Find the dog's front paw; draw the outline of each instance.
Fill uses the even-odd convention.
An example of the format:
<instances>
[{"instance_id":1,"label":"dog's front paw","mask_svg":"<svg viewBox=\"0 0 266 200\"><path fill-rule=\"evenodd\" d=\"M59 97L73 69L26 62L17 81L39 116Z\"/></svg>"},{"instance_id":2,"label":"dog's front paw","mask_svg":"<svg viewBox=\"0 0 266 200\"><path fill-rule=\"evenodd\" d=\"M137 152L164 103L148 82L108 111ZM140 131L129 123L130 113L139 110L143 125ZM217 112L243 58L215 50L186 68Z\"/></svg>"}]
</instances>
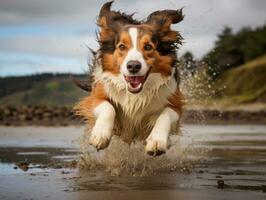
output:
<instances>
[{"instance_id":1,"label":"dog's front paw","mask_svg":"<svg viewBox=\"0 0 266 200\"><path fill-rule=\"evenodd\" d=\"M92 134L89 139L89 144L93 146L98 150L105 149L109 144L110 138L108 137L106 137L101 134Z\"/></svg>"},{"instance_id":2,"label":"dog's front paw","mask_svg":"<svg viewBox=\"0 0 266 200\"><path fill-rule=\"evenodd\" d=\"M153 139L148 139L146 142L146 146L145 150L148 155L154 156L158 156L166 152L167 148L167 141L163 141L158 139L159 140Z\"/></svg>"}]
</instances>

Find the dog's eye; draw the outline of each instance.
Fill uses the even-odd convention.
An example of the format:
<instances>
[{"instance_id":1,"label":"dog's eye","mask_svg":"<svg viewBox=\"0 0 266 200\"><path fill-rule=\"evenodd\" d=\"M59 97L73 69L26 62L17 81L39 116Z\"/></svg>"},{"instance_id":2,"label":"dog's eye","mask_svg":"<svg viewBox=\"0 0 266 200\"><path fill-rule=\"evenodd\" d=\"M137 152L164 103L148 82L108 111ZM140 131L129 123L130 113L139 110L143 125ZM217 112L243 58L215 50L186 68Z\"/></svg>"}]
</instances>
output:
<instances>
[{"instance_id":1,"label":"dog's eye","mask_svg":"<svg viewBox=\"0 0 266 200\"><path fill-rule=\"evenodd\" d=\"M144 49L145 51L149 51L153 49L152 45L149 44L145 44Z\"/></svg>"},{"instance_id":2,"label":"dog's eye","mask_svg":"<svg viewBox=\"0 0 266 200\"><path fill-rule=\"evenodd\" d=\"M123 44L120 44L118 48L119 48L120 51L124 51L126 48L127 47Z\"/></svg>"}]
</instances>

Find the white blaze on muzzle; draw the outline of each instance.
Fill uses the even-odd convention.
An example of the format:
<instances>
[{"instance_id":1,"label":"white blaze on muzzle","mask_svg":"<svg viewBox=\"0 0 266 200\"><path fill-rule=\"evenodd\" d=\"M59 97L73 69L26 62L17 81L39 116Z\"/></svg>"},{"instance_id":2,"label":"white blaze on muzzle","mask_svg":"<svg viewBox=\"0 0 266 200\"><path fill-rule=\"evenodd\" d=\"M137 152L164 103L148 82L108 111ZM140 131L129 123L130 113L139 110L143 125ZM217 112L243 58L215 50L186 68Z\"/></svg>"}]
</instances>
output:
<instances>
[{"instance_id":1,"label":"white blaze on muzzle","mask_svg":"<svg viewBox=\"0 0 266 200\"><path fill-rule=\"evenodd\" d=\"M135 76L145 76L149 69L141 52L140 50L139 52L137 45L138 41L138 29L136 28L129 28L129 30L128 31L131 39L132 45L132 47L128 52L121 66L121 71L123 75L128 76L132 75L134 74L130 74L130 73L127 68L127 65L129 61L139 61L141 64L141 68L139 72L135 74L134 75Z\"/></svg>"},{"instance_id":2,"label":"white blaze on muzzle","mask_svg":"<svg viewBox=\"0 0 266 200\"><path fill-rule=\"evenodd\" d=\"M129 30L128 31L131 39L132 47L128 52L121 66L121 72L125 78L126 83L127 81L127 86L128 90L132 93L137 93L141 91L144 83L147 77L147 76L149 69L143 56L141 52L138 48L138 29L136 28L129 28ZM141 65L140 69L138 66L138 70L134 72L132 70L132 65L130 71L129 64L133 62Z\"/></svg>"}]
</instances>

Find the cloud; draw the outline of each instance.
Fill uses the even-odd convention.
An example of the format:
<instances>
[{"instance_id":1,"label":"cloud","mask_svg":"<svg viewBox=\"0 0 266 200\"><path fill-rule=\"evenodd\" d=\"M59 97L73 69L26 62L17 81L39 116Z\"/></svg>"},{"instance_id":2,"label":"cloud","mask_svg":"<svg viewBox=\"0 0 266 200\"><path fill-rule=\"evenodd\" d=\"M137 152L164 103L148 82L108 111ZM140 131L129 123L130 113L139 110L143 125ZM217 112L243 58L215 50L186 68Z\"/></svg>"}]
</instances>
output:
<instances>
[{"instance_id":1,"label":"cloud","mask_svg":"<svg viewBox=\"0 0 266 200\"><path fill-rule=\"evenodd\" d=\"M68 24L85 23L96 18L96 13L101 5L105 1L93 0L77 0L73 1L57 0L45 0L47 1L39 0L16 0L12 1L8 0L1 0L0 5L0 25L10 25L33 24L45 24L49 25L60 24Z\"/></svg>"},{"instance_id":2,"label":"cloud","mask_svg":"<svg viewBox=\"0 0 266 200\"><path fill-rule=\"evenodd\" d=\"M0 62L1 76L12 75L18 75L31 73L54 72L56 73L61 72L68 72L75 73L86 72L88 68L87 63L83 62L83 61L71 58L61 57L40 56L25 54L0 54Z\"/></svg>"},{"instance_id":3,"label":"cloud","mask_svg":"<svg viewBox=\"0 0 266 200\"><path fill-rule=\"evenodd\" d=\"M77 57L84 56L84 53L87 53L87 49L86 45L90 46L93 48L97 48L97 43L95 37L89 35L87 36L81 36L51 35L44 36L19 36L8 39L4 38L0 38L1 47L0 48L3 49L5 53L24 53L37 55L41 55L55 57L59 56L68 57Z\"/></svg>"},{"instance_id":4,"label":"cloud","mask_svg":"<svg viewBox=\"0 0 266 200\"><path fill-rule=\"evenodd\" d=\"M56 64L63 70L63 65L54 60L58 59L67 61L72 60L82 66L86 66L87 58L87 45L93 48L97 48L95 33L97 29L95 24L100 7L106 1L102 0L77 0L73 1L57 0L0 0L0 54L10 55L14 55L13 60L5 61L5 67L9 61L10 65L17 60L16 57L27 54L31 56L23 58L27 63L33 60L32 56L47 58L45 63L42 59L37 59L31 68L33 72L44 67L48 70L54 71ZM137 0L133 1L125 0L116 0L113 5L113 9L120 10L130 13L136 12L135 16L139 19L147 17L151 12L161 9L174 9L184 7L185 20L179 24L172 26L179 31L185 39L184 44L180 49L180 55L188 50L191 51L199 58L211 49L218 33L222 30L225 25L231 26L235 32L244 26L255 27L266 23L266 13L265 15L266 4L266 0L203 0L199 1L191 0ZM3 63L0 59L0 75L3 74ZM21 68L26 67L25 62L23 65L16 61L17 67Z\"/></svg>"}]
</instances>

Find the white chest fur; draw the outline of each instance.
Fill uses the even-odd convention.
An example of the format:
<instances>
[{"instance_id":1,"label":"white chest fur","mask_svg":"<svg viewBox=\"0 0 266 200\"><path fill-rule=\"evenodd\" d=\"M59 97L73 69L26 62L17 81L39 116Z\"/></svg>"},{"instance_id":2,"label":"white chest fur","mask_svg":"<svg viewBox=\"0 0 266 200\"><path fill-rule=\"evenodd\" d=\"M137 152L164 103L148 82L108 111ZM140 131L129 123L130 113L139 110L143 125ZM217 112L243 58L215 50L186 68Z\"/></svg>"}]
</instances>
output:
<instances>
[{"instance_id":1,"label":"white chest fur","mask_svg":"<svg viewBox=\"0 0 266 200\"><path fill-rule=\"evenodd\" d=\"M117 76L109 72L104 72L103 73L101 69L94 71L94 72L95 81L103 83L107 95L111 102L115 108L118 121L120 129L127 130L127 136L132 139L136 133L134 133L140 130L144 132L150 131L156 120L159 115L163 110L168 103L168 99L176 90L177 86L177 82L173 76L164 77L159 73L151 73L147 79L141 93L133 94L127 91L126 83L122 75ZM146 132L143 136L148 134Z\"/></svg>"}]
</instances>

